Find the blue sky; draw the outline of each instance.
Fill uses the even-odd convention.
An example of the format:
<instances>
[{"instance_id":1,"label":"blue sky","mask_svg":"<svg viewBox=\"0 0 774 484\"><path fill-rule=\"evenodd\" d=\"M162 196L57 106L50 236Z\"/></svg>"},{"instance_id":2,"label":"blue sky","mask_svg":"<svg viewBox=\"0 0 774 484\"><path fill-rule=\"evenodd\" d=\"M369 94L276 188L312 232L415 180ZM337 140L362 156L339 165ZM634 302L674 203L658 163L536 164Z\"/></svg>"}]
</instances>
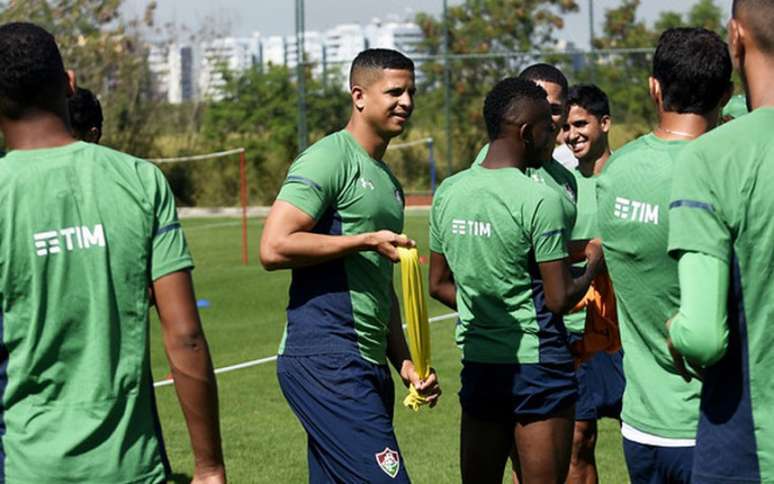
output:
<instances>
[{"instance_id":1,"label":"blue sky","mask_svg":"<svg viewBox=\"0 0 774 484\"><path fill-rule=\"evenodd\" d=\"M157 19L160 24L168 22L185 25L194 30L207 27L215 31L240 36L258 31L265 35L290 34L294 31L294 0L220 0L216 2L209 0L158 0ZM402 16L420 11L440 14L443 0L305 0L306 30L324 30L340 23L366 23L375 17L384 18L391 14ZM582 9L579 13L567 16L565 28L558 36L564 39L574 41L577 46L584 48L588 46L588 0L577 0ZM638 14L650 21L658 17L659 12L668 9L686 12L696 0L643 0ZM617 6L621 0L593 0L597 31L600 31L605 9ZM125 0L124 14L128 16L139 16L149 0ZM715 0L725 7L731 0ZM449 0L449 5L460 4L461 0Z\"/></svg>"}]
</instances>

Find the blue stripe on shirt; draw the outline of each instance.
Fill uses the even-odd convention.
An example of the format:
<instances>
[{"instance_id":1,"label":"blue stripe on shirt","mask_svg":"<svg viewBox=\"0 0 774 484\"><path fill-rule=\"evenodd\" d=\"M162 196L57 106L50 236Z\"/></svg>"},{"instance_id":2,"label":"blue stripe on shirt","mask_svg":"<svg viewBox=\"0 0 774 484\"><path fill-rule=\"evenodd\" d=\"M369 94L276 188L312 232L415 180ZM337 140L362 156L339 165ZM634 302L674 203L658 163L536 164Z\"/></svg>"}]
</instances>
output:
<instances>
[{"instance_id":1,"label":"blue stripe on shirt","mask_svg":"<svg viewBox=\"0 0 774 484\"><path fill-rule=\"evenodd\" d=\"M180 222L174 222L159 228L154 236L155 237L156 237L170 231L175 230L180 228L181 226Z\"/></svg>"},{"instance_id":2,"label":"blue stripe on shirt","mask_svg":"<svg viewBox=\"0 0 774 484\"><path fill-rule=\"evenodd\" d=\"M681 207L694 208L698 208L706 210L714 213L715 209L713 205L709 203L693 200L681 199L683 200L676 200L670 203L669 209Z\"/></svg>"},{"instance_id":3,"label":"blue stripe on shirt","mask_svg":"<svg viewBox=\"0 0 774 484\"><path fill-rule=\"evenodd\" d=\"M295 182L299 182L307 185L318 190L318 191L322 191L322 186L312 180L302 176L296 175L289 175L286 179L286 181Z\"/></svg>"}]
</instances>

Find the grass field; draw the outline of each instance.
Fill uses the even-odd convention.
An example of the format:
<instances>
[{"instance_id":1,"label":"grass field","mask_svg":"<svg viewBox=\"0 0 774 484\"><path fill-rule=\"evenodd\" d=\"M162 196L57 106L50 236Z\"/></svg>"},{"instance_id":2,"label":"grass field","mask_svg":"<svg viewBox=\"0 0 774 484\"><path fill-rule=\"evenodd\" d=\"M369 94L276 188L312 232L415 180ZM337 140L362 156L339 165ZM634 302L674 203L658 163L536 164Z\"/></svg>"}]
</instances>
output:
<instances>
[{"instance_id":1,"label":"grass field","mask_svg":"<svg viewBox=\"0 0 774 484\"><path fill-rule=\"evenodd\" d=\"M261 268L257 258L261 224L257 219L250 222L250 266L240 264L240 229L238 221L226 219L191 219L183 222L196 265L194 276L198 299L208 299L211 307L200 310L216 368L275 355L284 326L290 272L284 271L269 273ZM274 362L222 374L218 376L222 432L227 469L231 483L302 483L307 481L305 434L283 398L276 380ZM445 394L436 409L422 409L418 414L396 405L395 426L405 463L414 483L459 483L458 461L459 443L459 406L456 394L459 388L460 355L453 342L453 318L431 324L433 365L437 370ZM164 386L156 391L167 448L175 473L174 482L188 482L193 466L189 444L182 415L172 386ZM597 454L601 483L627 483L617 422L606 420L601 423ZM168 367L160 341L158 320L154 317L151 322L153 375L158 381L168 374ZM407 216L405 233L418 241L421 253L427 255L427 215ZM430 316L449 314L447 309L430 300ZM396 384L396 400L406 394L394 373Z\"/></svg>"}]
</instances>

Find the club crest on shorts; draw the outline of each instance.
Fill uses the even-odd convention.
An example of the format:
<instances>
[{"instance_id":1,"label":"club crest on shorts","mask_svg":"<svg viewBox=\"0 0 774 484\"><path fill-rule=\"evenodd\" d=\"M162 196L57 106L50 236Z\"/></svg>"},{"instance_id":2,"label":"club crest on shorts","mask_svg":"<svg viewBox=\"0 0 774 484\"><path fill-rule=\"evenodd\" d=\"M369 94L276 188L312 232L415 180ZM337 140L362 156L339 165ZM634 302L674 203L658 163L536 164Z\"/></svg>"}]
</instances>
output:
<instances>
[{"instance_id":1,"label":"club crest on shorts","mask_svg":"<svg viewBox=\"0 0 774 484\"><path fill-rule=\"evenodd\" d=\"M375 454L376 459L379 466L386 474L392 478L396 477L400 468L400 458L399 453L388 448L385 448L382 452Z\"/></svg>"}]
</instances>

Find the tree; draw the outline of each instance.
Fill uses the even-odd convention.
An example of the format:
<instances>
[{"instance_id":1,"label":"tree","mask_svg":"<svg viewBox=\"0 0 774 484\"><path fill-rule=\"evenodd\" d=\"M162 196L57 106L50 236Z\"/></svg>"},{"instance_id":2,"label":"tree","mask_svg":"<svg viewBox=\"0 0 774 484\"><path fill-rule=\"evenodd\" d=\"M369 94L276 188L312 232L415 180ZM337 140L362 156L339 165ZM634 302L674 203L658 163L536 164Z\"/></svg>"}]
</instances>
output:
<instances>
[{"instance_id":1,"label":"tree","mask_svg":"<svg viewBox=\"0 0 774 484\"><path fill-rule=\"evenodd\" d=\"M484 97L497 81L508 75L516 75L520 69L533 58L527 55L515 58L487 57L487 54L533 51L539 49L552 49L555 44L555 32L564 26L561 14L578 10L575 0L465 0L462 4L448 8L450 54L471 57L454 59L451 63L452 113L455 170L468 166L486 139L482 110ZM442 133L437 127L443 126L443 62L435 58L422 62L416 116L413 130L426 129L437 139L443 139ZM415 19L426 37L423 46L425 54L437 56L442 53L443 37L443 20L421 12Z\"/></svg>"},{"instance_id":2,"label":"tree","mask_svg":"<svg viewBox=\"0 0 774 484\"><path fill-rule=\"evenodd\" d=\"M92 90L100 97L105 111L104 142L120 150L144 156L152 146L154 135L152 124L148 122L156 108L149 98L150 86L144 46L137 32L140 23L152 23L155 2L151 2L142 21L124 22L119 15L120 0L61 0L53 2L43 0L9 1L0 13L0 23L12 21L28 21L40 25L48 30L55 36L67 68L75 70L79 84Z\"/></svg>"},{"instance_id":3,"label":"tree","mask_svg":"<svg viewBox=\"0 0 774 484\"><path fill-rule=\"evenodd\" d=\"M257 67L239 73L222 70L225 81L221 100L209 102L206 107L201 132L204 149L212 151L239 146L246 148L250 165L248 171L251 200L270 203L277 194L289 165L298 153L296 130L298 92L290 70L283 66L271 66L261 69ZM350 102L348 94L342 91L338 79L325 83L311 76L311 66L307 71L307 118L311 139L318 139L345 126L349 114ZM221 204L228 205L236 203L238 175L235 164L230 164L195 173L196 181L187 182L194 192L188 194L190 203Z\"/></svg>"}]
</instances>

